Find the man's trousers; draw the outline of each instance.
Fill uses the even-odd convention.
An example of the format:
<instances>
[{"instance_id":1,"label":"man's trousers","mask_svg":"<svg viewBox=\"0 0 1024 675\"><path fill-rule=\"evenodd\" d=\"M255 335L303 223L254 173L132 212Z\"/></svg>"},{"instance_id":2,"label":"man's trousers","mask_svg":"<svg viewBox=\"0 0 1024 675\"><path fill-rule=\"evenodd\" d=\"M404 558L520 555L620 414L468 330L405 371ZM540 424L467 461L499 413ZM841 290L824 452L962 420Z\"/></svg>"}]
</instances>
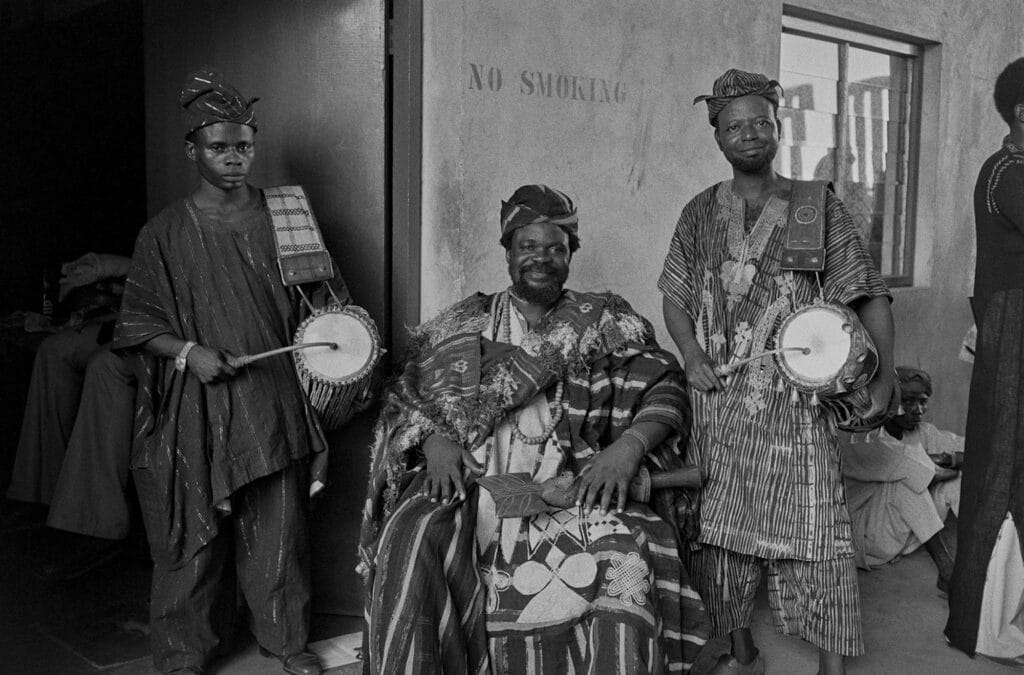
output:
<instances>
[{"instance_id":1,"label":"man's trousers","mask_svg":"<svg viewBox=\"0 0 1024 675\"><path fill-rule=\"evenodd\" d=\"M296 463L281 471L259 479L241 488L231 497L232 515L222 517L217 535L180 568L168 564L166 553L155 548L152 527L161 520L152 515L160 512L165 495L155 494L146 478L146 469L136 469L135 475L154 560L151 606L151 629L154 664L161 673L188 666L204 666L219 644L234 632L233 612L238 588L252 613L252 626L261 647L283 656L303 652L309 632L310 597L310 563L306 506L307 496L306 464Z\"/></svg>"},{"instance_id":2,"label":"man's trousers","mask_svg":"<svg viewBox=\"0 0 1024 675\"><path fill-rule=\"evenodd\" d=\"M60 472L54 488L47 522L49 526L90 536L116 540L127 537L132 522L128 498L129 460L132 440L134 396L136 391L135 376L122 358L104 348L90 356L86 369L80 403Z\"/></svg>"}]
</instances>

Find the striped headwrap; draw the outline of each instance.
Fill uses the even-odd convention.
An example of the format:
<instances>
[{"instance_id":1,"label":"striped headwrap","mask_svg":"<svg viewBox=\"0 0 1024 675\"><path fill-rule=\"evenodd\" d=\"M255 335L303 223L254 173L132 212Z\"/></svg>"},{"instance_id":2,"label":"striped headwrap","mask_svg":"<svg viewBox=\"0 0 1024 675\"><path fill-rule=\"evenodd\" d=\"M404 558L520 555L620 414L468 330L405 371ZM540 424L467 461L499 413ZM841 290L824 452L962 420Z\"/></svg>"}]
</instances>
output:
<instances>
[{"instance_id":1,"label":"striped headwrap","mask_svg":"<svg viewBox=\"0 0 1024 675\"><path fill-rule=\"evenodd\" d=\"M578 211L571 198L564 193L545 185L538 184L520 186L508 200L501 203L501 244L507 248L513 232L526 225L548 222L558 226L569 235L573 250L578 246Z\"/></svg>"},{"instance_id":2,"label":"striped headwrap","mask_svg":"<svg viewBox=\"0 0 1024 675\"><path fill-rule=\"evenodd\" d=\"M703 101L707 103L709 121L712 126L716 126L717 118L721 111L734 99L749 95L755 95L763 97L770 101L774 107L778 107L782 89L778 81L768 79L765 75L758 73L751 73L734 69L729 69L713 82L713 94L697 96L693 101L694 105Z\"/></svg>"},{"instance_id":3,"label":"striped headwrap","mask_svg":"<svg viewBox=\"0 0 1024 675\"><path fill-rule=\"evenodd\" d=\"M259 98L245 99L239 91L225 81L219 71L205 66L190 74L179 95L179 103L183 111L184 129L186 138L197 129L220 122L228 122L248 125L256 132L257 124L252 106Z\"/></svg>"}]
</instances>

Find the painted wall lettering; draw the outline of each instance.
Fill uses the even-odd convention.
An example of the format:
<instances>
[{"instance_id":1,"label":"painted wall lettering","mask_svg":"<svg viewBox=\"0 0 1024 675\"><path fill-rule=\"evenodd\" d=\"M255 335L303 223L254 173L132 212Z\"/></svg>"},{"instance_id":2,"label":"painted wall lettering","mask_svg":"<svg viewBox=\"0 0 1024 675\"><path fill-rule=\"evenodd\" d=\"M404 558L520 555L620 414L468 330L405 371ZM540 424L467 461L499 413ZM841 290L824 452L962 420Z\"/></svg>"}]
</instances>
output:
<instances>
[{"instance_id":1,"label":"painted wall lettering","mask_svg":"<svg viewBox=\"0 0 1024 675\"><path fill-rule=\"evenodd\" d=\"M481 64L469 63L470 71L469 90L483 90L486 85L487 90L494 92L500 91L502 87L502 72L500 68L485 66Z\"/></svg>"},{"instance_id":2,"label":"painted wall lettering","mask_svg":"<svg viewBox=\"0 0 1024 675\"><path fill-rule=\"evenodd\" d=\"M595 103L622 103L626 101L626 90L625 83L619 81L573 74L566 74L538 71L522 70L520 74L520 84L519 91L521 95L574 100Z\"/></svg>"},{"instance_id":3,"label":"painted wall lettering","mask_svg":"<svg viewBox=\"0 0 1024 675\"><path fill-rule=\"evenodd\" d=\"M518 72L518 94L523 96L593 103L619 104L627 101L627 83L623 81L586 75L562 73L547 71L524 69ZM492 92L501 92L503 85L503 72L500 67L474 63L468 63L468 89L473 91ZM514 87L506 91L513 94Z\"/></svg>"}]
</instances>

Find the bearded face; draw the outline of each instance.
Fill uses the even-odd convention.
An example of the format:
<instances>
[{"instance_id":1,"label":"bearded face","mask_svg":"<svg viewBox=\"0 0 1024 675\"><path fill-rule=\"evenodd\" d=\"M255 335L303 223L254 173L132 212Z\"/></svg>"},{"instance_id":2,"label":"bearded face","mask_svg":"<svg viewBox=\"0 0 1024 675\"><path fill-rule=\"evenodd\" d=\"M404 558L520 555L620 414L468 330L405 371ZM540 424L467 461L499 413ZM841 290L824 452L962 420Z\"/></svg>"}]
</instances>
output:
<instances>
[{"instance_id":1,"label":"bearded face","mask_svg":"<svg viewBox=\"0 0 1024 675\"><path fill-rule=\"evenodd\" d=\"M537 223L522 227L514 232L506 254L509 273L515 295L532 304L551 305L558 299L568 277L571 257L568 234L556 225L549 223Z\"/></svg>"}]
</instances>

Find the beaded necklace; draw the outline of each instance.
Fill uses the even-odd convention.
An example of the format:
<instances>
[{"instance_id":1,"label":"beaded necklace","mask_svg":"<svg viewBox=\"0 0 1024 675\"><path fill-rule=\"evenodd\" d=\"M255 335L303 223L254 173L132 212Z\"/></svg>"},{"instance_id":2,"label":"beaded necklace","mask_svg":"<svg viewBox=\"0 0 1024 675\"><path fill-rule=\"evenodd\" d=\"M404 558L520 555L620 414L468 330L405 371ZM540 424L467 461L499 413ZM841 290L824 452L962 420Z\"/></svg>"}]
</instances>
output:
<instances>
[{"instance_id":1,"label":"beaded necklace","mask_svg":"<svg viewBox=\"0 0 1024 675\"><path fill-rule=\"evenodd\" d=\"M511 433L515 439L526 445L542 445L550 438L564 413L563 397L564 393L564 384L562 380L557 383L554 399L548 403L550 416L550 420L538 435L528 436L519 428L519 413L514 414L510 421ZM504 291L500 306L501 342L511 344L511 304L510 291Z\"/></svg>"}]
</instances>

